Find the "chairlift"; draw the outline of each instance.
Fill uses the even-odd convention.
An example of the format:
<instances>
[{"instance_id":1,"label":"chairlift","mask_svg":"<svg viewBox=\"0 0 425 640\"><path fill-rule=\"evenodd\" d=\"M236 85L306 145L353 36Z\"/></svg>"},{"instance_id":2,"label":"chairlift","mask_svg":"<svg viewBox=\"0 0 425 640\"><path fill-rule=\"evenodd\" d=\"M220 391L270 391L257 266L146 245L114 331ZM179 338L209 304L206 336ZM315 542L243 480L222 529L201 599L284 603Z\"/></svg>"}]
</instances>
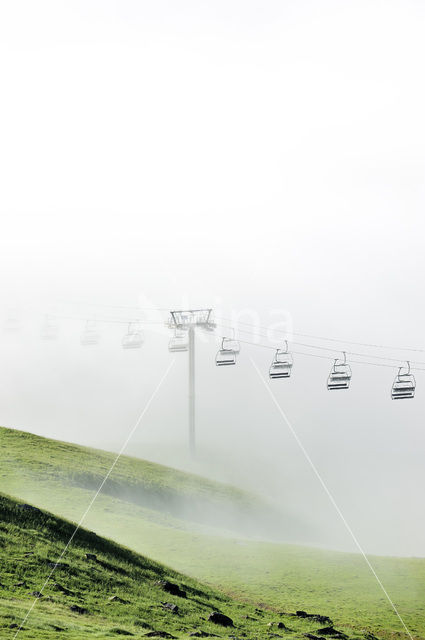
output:
<instances>
[{"instance_id":1,"label":"chairlift","mask_svg":"<svg viewBox=\"0 0 425 640\"><path fill-rule=\"evenodd\" d=\"M58 334L58 326L54 319L53 319L48 316L46 316L41 329L41 338L48 341L56 339Z\"/></svg>"},{"instance_id":2,"label":"chairlift","mask_svg":"<svg viewBox=\"0 0 425 640\"><path fill-rule=\"evenodd\" d=\"M400 367L398 373L395 378L392 386L391 393L391 397L394 401L394 399L404 399L413 398L415 394L416 385L416 381L414 375L410 373L410 363L411 362L407 361L407 367Z\"/></svg>"},{"instance_id":3,"label":"chairlift","mask_svg":"<svg viewBox=\"0 0 425 640\"><path fill-rule=\"evenodd\" d=\"M334 363L328 378L327 383L327 390L333 390L348 389L351 381L352 373L350 365L346 361L346 354L347 353L343 352L344 359L335 359Z\"/></svg>"},{"instance_id":4,"label":"chairlift","mask_svg":"<svg viewBox=\"0 0 425 640\"><path fill-rule=\"evenodd\" d=\"M239 354L240 352L240 343L239 341L235 339L235 331L233 327L232 330L232 337L230 338L226 338L226 349L229 349L235 352L235 354Z\"/></svg>"},{"instance_id":5,"label":"chairlift","mask_svg":"<svg viewBox=\"0 0 425 640\"><path fill-rule=\"evenodd\" d=\"M179 330L175 329L174 331L174 335L170 338L168 346L168 350L171 352L183 352L188 351L189 346L188 341L187 331L183 330Z\"/></svg>"},{"instance_id":6,"label":"chairlift","mask_svg":"<svg viewBox=\"0 0 425 640\"><path fill-rule=\"evenodd\" d=\"M122 347L125 349L129 349L140 348L143 344L143 335L137 323L129 323L127 332L122 339Z\"/></svg>"},{"instance_id":7,"label":"chairlift","mask_svg":"<svg viewBox=\"0 0 425 640\"><path fill-rule=\"evenodd\" d=\"M288 350L288 343L289 342L285 341L285 350L277 349L272 362L270 366L269 373L269 378L272 379L288 378L291 374L293 365L293 359L292 355Z\"/></svg>"},{"instance_id":8,"label":"chairlift","mask_svg":"<svg viewBox=\"0 0 425 640\"><path fill-rule=\"evenodd\" d=\"M237 352L233 349L228 346L232 341L231 339L223 337L222 342L221 349L217 352L216 357L216 365L219 366L236 365L236 358Z\"/></svg>"},{"instance_id":9,"label":"chairlift","mask_svg":"<svg viewBox=\"0 0 425 640\"><path fill-rule=\"evenodd\" d=\"M82 333L80 338L80 342L82 346L86 346L97 345L99 342L100 337L96 327L96 323L93 319L92 321L88 320Z\"/></svg>"}]
</instances>

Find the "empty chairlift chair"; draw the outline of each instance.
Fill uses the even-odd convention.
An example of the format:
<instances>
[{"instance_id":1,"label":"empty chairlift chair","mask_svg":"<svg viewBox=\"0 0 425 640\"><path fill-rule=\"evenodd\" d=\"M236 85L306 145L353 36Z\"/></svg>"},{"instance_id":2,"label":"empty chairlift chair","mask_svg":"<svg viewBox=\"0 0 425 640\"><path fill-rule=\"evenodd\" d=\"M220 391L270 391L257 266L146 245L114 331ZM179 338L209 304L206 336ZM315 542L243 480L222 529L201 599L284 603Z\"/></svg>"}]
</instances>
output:
<instances>
[{"instance_id":1,"label":"empty chairlift chair","mask_svg":"<svg viewBox=\"0 0 425 640\"><path fill-rule=\"evenodd\" d=\"M232 327L232 337L230 338L226 338L226 349L234 351L236 355L240 353L240 345L239 341L235 339L235 331Z\"/></svg>"},{"instance_id":2,"label":"empty chairlift chair","mask_svg":"<svg viewBox=\"0 0 425 640\"><path fill-rule=\"evenodd\" d=\"M286 341L285 350L277 349L269 370L269 378L272 379L288 378L291 374L293 365L293 361L292 354L288 350L288 345Z\"/></svg>"},{"instance_id":3,"label":"empty chairlift chair","mask_svg":"<svg viewBox=\"0 0 425 640\"><path fill-rule=\"evenodd\" d=\"M179 330L175 329L174 334L169 341L168 348L170 352L183 352L188 351L188 336L186 330Z\"/></svg>"},{"instance_id":4,"label":"empty chairlift chair","mask_svg":"<svg viewBox=\"0 0 425 640\"><path fill-rule=\"evenodd\" d=\"M413 398L415 394L416 385L416 381L414 375L410 373L410 362L407 362L407 367L400 367L398 373L395 378L392 386L391 393L391 399L404 399Z\"/></svg>"},{"instance_id":5,"label":"empty chairlift chair","mask_svg":"<svg viewBox=\"0 0 425 640\"><path fill-rule=\"evenodd\" d=\"M352 375L351 367L346 361L346 355L344 351L343 353L344 359L335 359L334 364L328 377L327 384L327 390L340 390L349 388Z\"/></svg>"},{"instance_id":6,"label":"empty chairlift chair","mask_svg":"<svg viewBox=\"0 0 425 640\"><path fill-rule=\"evenodd\" d=\"M219 366L236 365L236 358L237 352L228 345L235 341L223 337L221 348L216 355L216 365Z\"/></svg>"},{"instance_id":7,"label":"empty chairlift chair","mask_svg":"<svg viewBox=\"0 0 425 640\"><path fill-rule=\"evenodd\" d=\"M88 320L83 331L81 335L80 342L82 346L86 346L97 345L99 342L100 337L97 328L95 321Z\"/></svg>"},{"instance_id":8,"label":"empty chairlift chair","mask_svg":"<svg viewBox=\"0 0 425 640\"><path fill-rule=\"evenodd\" d=\"M140 348L143 344L143 335L138 324L139 323L129 323L127 332L122 339L122 347L125 349L131 349Z\"/></svg>"}]
</instances>

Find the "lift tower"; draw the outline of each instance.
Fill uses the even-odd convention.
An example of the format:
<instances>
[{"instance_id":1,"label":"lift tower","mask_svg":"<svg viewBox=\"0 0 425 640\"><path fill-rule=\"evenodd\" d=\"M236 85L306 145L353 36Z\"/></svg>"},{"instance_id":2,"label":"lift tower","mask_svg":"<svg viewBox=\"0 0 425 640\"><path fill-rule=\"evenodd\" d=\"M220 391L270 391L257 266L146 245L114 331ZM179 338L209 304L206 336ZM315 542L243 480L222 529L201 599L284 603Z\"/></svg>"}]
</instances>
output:
<instances>
[{"instance_id":1,"label":"lift tower","mask_svg":"<svg viewBox=\"0 0 425 640\"><path fill-rule=\"evenodd\" d=\"M188 331L188 353L189 387L188 399L189 401L188 411L189 419L189 449L193 458L196 450L195 425L195 330L199 327L210 332L214 329L215 325L212 319L212 309L197 309L195 310L185 310L171 311L170 314L169 326L177 331Z\"/></svg>"}]
</instances>

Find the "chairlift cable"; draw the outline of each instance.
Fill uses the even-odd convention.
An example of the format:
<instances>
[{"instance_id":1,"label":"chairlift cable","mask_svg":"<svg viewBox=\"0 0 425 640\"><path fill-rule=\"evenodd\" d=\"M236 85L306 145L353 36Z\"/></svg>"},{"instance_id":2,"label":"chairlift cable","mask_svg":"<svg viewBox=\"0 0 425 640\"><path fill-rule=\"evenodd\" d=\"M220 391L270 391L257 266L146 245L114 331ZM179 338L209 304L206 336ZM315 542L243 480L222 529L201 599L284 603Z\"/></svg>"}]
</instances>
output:
<instances>
[{"instance_id":1,"label":"chairlift cable","mask_svg":"<svg viewBox=\"0 0 425 640\"><path fill-rule=\"evenodd\" d=\"M354 360L350 359L350 363L357 364L361 364L395 369L393 368L399 368L399 365L386 364L360 360ZM300 351L291 350L292 354L323 359L332 361L336 359L332 356L328 356ZM253 346L270 350L275 351L277 347L261 343L249 341L240 339L239 342ZM210 335L221 340L224 339L222 335L215 333L211 333ZM412 370L419 371L425 371L425 368L415 367L411 367ZM399 363L404 363L405 361L400 359L395 361ZM342 353L341 349L338 353ZM425 363L417 363L421 365Z\"/></svg>"},{"instance_id":2,"label":"chairlift cable","mask_svg":"<svg viewBox=\"0 0 425 640\"><path fill-rule=\"evenodd\" d=\"M341 353L342 349L337 349L330 347L326 347L312 344L289 340L290 344L311 348L319 350L327 351L331 351L337 353ZM385 356L373 355L372 357L376 359L391 361L399 363L401 362L405 362L405 359L399 358L394 358L389 356ZM346 350L345 352L350 355L361 357L369 357L373 354L367 354L351 351ZM254 333L250 331L242 329L237 329L239 332L246 333L253 336L259 335L260 337L268 339L268 337L263 334ZM411 361L415 364L425 365L425 361ZM236 329L230 325L222 325L217 322L217 326L226 327ZM359 344L355 343L349 342L346 344Z\"/></svg>"},{"instance_id":3,"label":"chairlift cable","mask_svg":"<svg viewBox=\"0 0 425 640\"><path fill-rule=\"evenodd\" d=\"M319 336L310 334L306 334L292 331L286 331L279 329L273 329L273 332L281 333L285 335L291 334L302 337L306 337L321 340L335 342L343 344L352 344L366 347L384 349L403 351L409 351L425 353L425 349L420 348L406 347L393 346L359 342L355 341L350 341L331 337ZM255 329L260 329L266 331L270 331L270 328L241 321L237 322L240 324L251 327ZM227 318L223 318L215 316L218 320L223 320L227 322L232 321Z\"/></svg>"}]
</instances>

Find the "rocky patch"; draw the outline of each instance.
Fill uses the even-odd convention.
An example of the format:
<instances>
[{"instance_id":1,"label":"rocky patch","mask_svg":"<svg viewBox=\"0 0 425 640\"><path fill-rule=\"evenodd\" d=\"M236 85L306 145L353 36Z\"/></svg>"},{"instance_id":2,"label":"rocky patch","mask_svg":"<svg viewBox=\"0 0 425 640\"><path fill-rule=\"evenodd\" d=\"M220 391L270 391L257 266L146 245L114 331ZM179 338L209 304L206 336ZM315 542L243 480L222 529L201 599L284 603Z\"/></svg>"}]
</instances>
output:
<instances>
[{"instance_id":1,"label":"rocky patch","mask_svg":"<svg viewBox=\"0 0 425 640\"><path fill-rule=\"evenodd\" d=\"M337 638L341 640L347 640L348 636L342 632L341 632L337 630L332 626L328 626L317 630L318 635L326 636L334 638Z\"/></svg>"},{"instance_id":2,"label":"rocky patch","mask_svg":"<svg viewBox=\"0 0 425 640\"><path fill-rule=\"evenodd\" d=\"M77 613L81 615L88 614L88 610L85 608L78 605L71 605L70 608L71 611Z\"/></svg>"},{"instance_id":3,"label":"rocky patch","mask_svg":"<svg viewBox=\"0 0 425 640\"><path fill-rule=\"evenodd\" d=\"M212 612L208 618L208 621L212 622L212 623L227 627L234 626L233 624L233 620L229 617L224 614L214 611L216 612Z\"/></svg>"},{"instance_id":4,"label":"rocky patch","mask_svg":"<svg viewBox=\"0 0 425 640\"><path fill-rule=\"evenodd\" d=\"M303 618L307 618L318 622L322 624L327 624L328 626L332 626L333 624L332 620L327 616L325 616L318 614L310 614L302 610L299 610L294 614L298 617Z\"/></svg>"},{"instance_id":5,"label":"rocky patch","mask_svg":"<svg viewBox=\"0 0 425 640\"><path fill-rule=\"evenodd\" d=\"M149 632L142 637L156 637L163 638L172 639L176 640L175 636L167 632L163 631L158 631L152 630L154 631Z\"/></svg>"},{"instance_id":6,"label":"rocky patch","mask_svg":"<svg viewBox=\"0 0 425 640\"><path fill-rule=\"evenodd\" d=\"M172 583L168 581L159 581L157 584L166 592L179 597L186 598L187 596L186 591L182 590L178 584Z\"/></svg>"}]
</instances>

